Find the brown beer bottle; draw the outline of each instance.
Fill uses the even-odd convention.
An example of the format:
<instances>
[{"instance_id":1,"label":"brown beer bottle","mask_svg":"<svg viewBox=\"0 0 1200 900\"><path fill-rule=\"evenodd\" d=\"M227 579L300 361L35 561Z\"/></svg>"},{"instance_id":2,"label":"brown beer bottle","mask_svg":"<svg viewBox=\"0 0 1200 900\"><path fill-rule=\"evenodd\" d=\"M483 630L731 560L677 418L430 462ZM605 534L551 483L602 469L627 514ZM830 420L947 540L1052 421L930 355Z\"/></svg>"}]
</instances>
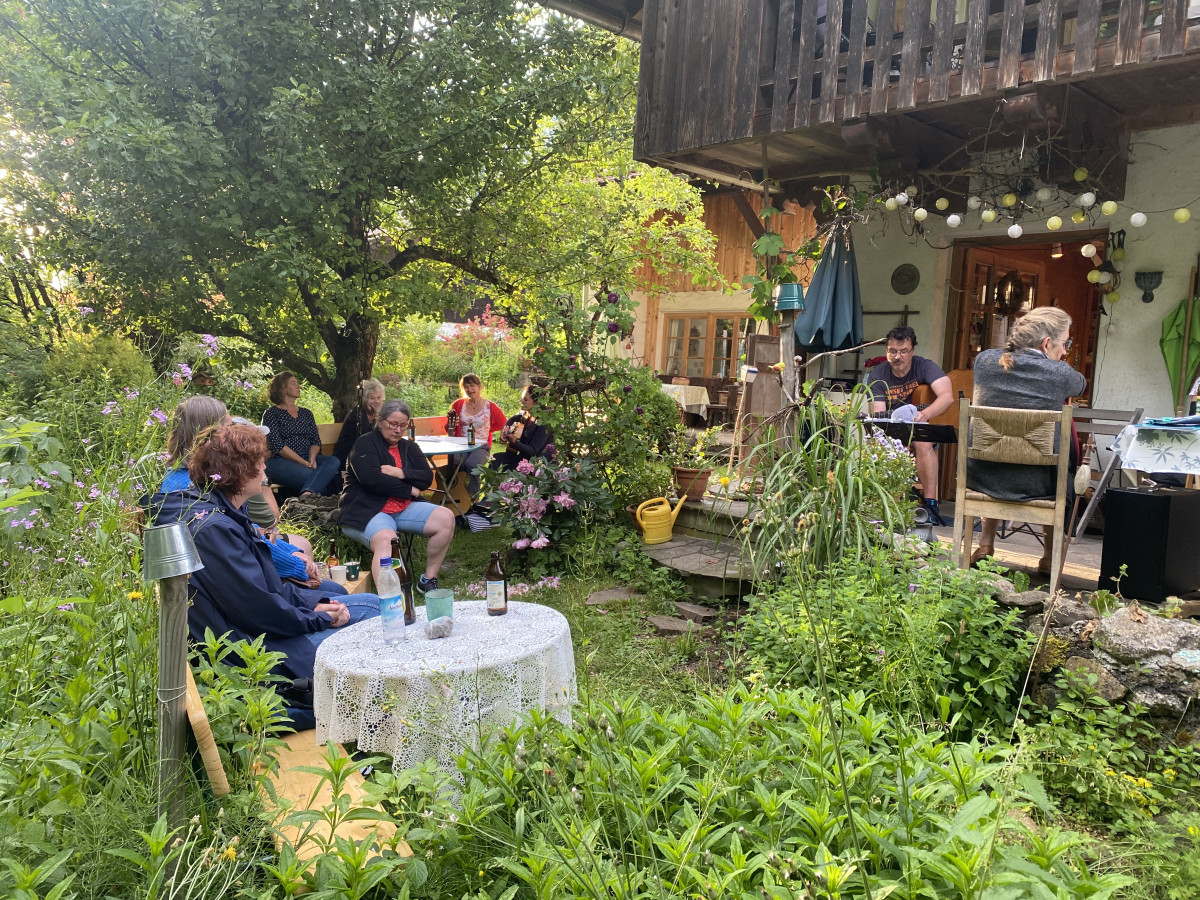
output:
<instances>
[{"instance_id":1,"label":"brown beer bottle","mask_svg":"<svg viewBox=\"0 0 1200 900\"><path fill-rule=\"evenodd\" d=\"M476 443L476 433L474 423L468 423L467 432L467 445L470 447L474 447Z\"/></svg>"},{"instance_id":2,"label":"brown beer bottle","mask_svg":"<svg viewBox=\"0 0 1200 900\"><path fill-rule=\"evenodd\" d=\"M490 560L486 575L486 594L487 612L489 616L496 616L503 615L508 611L507 580L498 551L492 551Z\"/></svg>"},{"instance_id":3,"label":"brown beer bottle","mask_svg":"<svg viewBox=\"0 0 1200 900\"><path fill-rule=\"evenodd\" d=\"M412 580L407 568L398 538L391 541L391 549L393 564L393 569L398 578L400 583L403 607L404 622L406 626L414 624L416 617Z\"/></svg>"},{"instance_id":4,"label":"brown beer bottle","mask_svg":"<svg viewBox=\"0 0 1200 900\"><path fill-rule=\"evenodd\" d=\"M336 540L330 537L329 554L327 558L327 565L330 571L330 576L332 576L332 568L335 566L340 565L340 559L337 552L336 545Z\"/></svg>"}]
</instances>

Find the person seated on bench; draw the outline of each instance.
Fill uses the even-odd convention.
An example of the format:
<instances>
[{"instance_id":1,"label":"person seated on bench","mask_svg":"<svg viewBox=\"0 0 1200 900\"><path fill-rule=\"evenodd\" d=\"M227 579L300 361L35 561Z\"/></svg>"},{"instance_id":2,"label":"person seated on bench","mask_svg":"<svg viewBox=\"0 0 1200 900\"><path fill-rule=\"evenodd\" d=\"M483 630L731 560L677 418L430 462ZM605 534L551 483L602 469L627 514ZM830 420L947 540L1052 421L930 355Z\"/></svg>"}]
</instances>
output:
<instances>
[{"instance_id":1,"label":"person seated on bench","mask_svg":"<svg viewBox=\"0 0 1200 900\"><path fill-rule=\"evenodd\" d=\"M467 488L473 501L479 496L479 477L473 472L477 467L486 463L491 455L493 435L505 426L506 420L504 413L497 405L483 397L482 381L477 374L467 373L461 377L459 382L461 397L453 402L450 410L456 421L455 428L450 428L448 415L447 435L466 438L469 424L474 424L476 440L479 445L477 449L453 462L449 471L445 472L447 484L452 482L458 470L463 469L471 473Z\"/></svg>"},{"instance_id":2,"label":"person seated on bench","mask_svg":"<svg viewBox=\"0 0 1200 900\"><path fill-rule=\"evenodd\" d=\"M278 531L279 510L269 485L264 478L260 492L247 497L244 512L259 530L259 534L269 545L275 567L281 577L315 588L322 588L334 594L345 594L347 590L331 581L322 582L318 575L310 542L300 535L282 534ZM169 469L160 487L161 492L189 490L193 487L187 467L192 445L198 433L215 424L246 424L265 434L267 427L254 425L244 418L230 416L223 402L205 395L196 395L179 402L172 415L171 430L168 439Z\"/></svg>"},{"instance_id":3,"label":"person seated on bench","mask_svg":"<svg viewBox=\"0 0 1200 900\"><path fill-rule=\"evenodd\" d=\"M338 458L340 470L344 470L354 443L365 434L375 428L378 412L385 398L385 388L381 382L372 377L361 381L359 388L360 403L346 415L332 454Z\"/></svg>"},{"instance_id":4,"label":"person seated on bench","mask_svg":"<svg viewBox=\"0 0 1200 900\"><path fill-rule=\"evenodd\" d=\"M260 491L269 450L266 439L254 426L217 424L200 433L190 455L188 471L195 489L155 494L149 501L150 520L156 525L180 522L187 524L204 567L190 575L189 635L193 642L204 641L206 629L234 640L252 641L262 636L264 648L286 655L275 672L294 681L312 678L316 647L336 628L379 615L379 597L365 594L334 598L327 591L309 589L281 581L266 547L241 509L248 497ZM311 723L312 709L288 708L297 731Z\"/></svg>"},{"instance_id":5,"label":"person seated on bench","mask_svg":"<svg viewBox=\"0 0 1200 900\"><path fill-rule=\"evenodd\" d=\"M934 401L903 420L925 423L943 413L954 401L951 381L935 362L913 354L917 341L914 329L908 326L896 326L886 334L887 360L870 371L867 377L868 387L872 394L872 415L885 411L892 413L911 403L912 395L920 385L929 385L935 396ZM913 441L910 446L915 458L918 477L924 494L923 504L929 512L931 521L936 525L946 525L940 514L938 499L939 464L935 444L924 441Z\"/></svg>"},{"instance_id":6,"label":"person seated on bench","mask_svg":"<svg viewBox=\"0 0 1200 900\"><path fill-rule=\"evenodd\" d=\"M268 426L271 455L266 465L271 481L281 484L303 497L312 494L335 494L340 486L338 459L320 453L322 442L312 411L295 405L301 391L298 381L291 372L281 372L272 378L268 386L268 395L273 405L264 412L261 425Z\"/></svg>"},{"instance_id":7,"label":"person seated on bench","mask_svg":"<svg viewBox=\"0 0 1200 900\"><path fill-rule=\"evenodd\" d=\"M1018 409L1060 410L1068 399L1086 391L1087 379L1063 360L1073 344L1069 337L1072 321L1067 313L1057 307L1038 307L1018 319L1012 327L1004 350L994 349L983 351L974 359L974 405ZM967 459L967 487L998 500L1018 502L1039 499L1053 499L1055 495L1055 468L1050 466L1043 467ZM979 543L971 558L972 564L993 555L999 520L983 518ZM1051 528L1043 526L1046 537L1037 572L1049 575L1052 556ZM1073 506L1073 478L1067 478L1067 510ZM1070 469L1075 470L1077 456L1072 453ZM1059 435L1059 441L1072 441L1072 435ZM1072 442L1067 448L1069 453L1075 450Z\"/></svg>"},{"instance_id":8,"label":"person seated on bench","mask_svg":"<svg viewBox=\"0 0 1200 900\"><path fill-rule=\"evenodd\" d=\"M448 508L420 500L421 493L433 484L433 471L418 445L403 438L412 416L408 406L399 400L388 400L382 405L374 429L356 441L350 455L339 505L339 522L345 534L373 551L372 574L377 580L381 558L391 556L391 542L399 532L422 534L427 538L426 568L415 583L421 592L437 589L437 577L453 536L455 525L453 514Z\"/></svg>"},{"instance_id":9,"label":"person seated on bench","mask_svg":"<svg viewBox=\"0 0 1200 900\"><path fill-rule=\"evenodd\" d=\"M504 450L492 456L489 467L512 471L522 461L545 455L553 455L552 435L548 428L538 423L533 413L537 400L537 390L531 385L526 385L521 396L522 413L512 416L497 435L497 440L506 445Z\"/></svg>"}]
</instances>

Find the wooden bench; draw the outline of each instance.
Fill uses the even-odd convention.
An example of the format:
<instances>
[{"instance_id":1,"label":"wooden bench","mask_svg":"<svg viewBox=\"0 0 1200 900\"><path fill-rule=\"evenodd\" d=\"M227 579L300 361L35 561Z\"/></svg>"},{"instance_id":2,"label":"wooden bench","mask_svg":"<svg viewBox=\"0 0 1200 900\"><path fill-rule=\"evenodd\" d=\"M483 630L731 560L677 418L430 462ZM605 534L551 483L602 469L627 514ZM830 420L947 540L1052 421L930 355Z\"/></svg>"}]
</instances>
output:
<instances>
[{"instance_id":1,"label":"wooden bench","mask_svg":"<svg viewBox=\"0 0 1200 900\"><path fill-rule=\"evenodd\" d=\"M335 423L319 424L317 426L321 442L321 454L332 457L334 448L340 436L343 425L340 421Z\"/></svg>"},{"instance_id":2,"label":"wooden bench","mask_svg":"<svg viewBox=\"0 0 1200 900\"><path fill-rule=\"evenodd\" d=\"M342 820L331 833L328 820L318 816L313 822L304 824L282 824L295 811L322 811L335 803L330 781L310 769L324 771L330 767L329 753L334 755L333 766L354 765L340 744L331 743L325 747L316 745L314 730L291 733L283 738L284 746L278 752L276 766L267 776L272 788L264 799L274 830L277 849L285 841L295 849L299 858L307 861L321 854L337 837L357 841L370 840L380 845L396 843L396 825L389 821ZM190 665L187 670L186 708L213 793L217 798L228 795L230 787ZM355 768L345 774L344 790L353 808L366 805L364 776ZM395 846L401 857L412 857L412 849L401 839Z\"/></svg>"}]
</instances>

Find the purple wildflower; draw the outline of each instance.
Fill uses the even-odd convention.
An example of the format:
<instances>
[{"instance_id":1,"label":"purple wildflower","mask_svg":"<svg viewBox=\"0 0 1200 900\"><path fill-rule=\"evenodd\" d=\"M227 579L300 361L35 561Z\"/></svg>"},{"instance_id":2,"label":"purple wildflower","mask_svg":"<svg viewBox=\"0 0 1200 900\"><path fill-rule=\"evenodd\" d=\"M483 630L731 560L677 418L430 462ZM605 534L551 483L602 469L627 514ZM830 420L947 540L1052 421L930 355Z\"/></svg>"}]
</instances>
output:
<instances>
[{"instance_id":1,"label":"purple wildflower","mask_svg":"<svg viewBox=\"0 0 1200 900\"><path fill-rule=\"evenodd\" d=\"M631 393L633 389L632 385L627 384L622 387L623 392L627 394Z\"/></svg>"},{"instance_id":2,"label":"purple wildflower","mask_svg":"<svg viewBox=\"0 0 1200 900\"><path fill-rule=\"evenodd\" d=\"M89 306L82 306L78 307L78 311L81 317L85 317L93 313L94 309Z\"/></svg>"},{"instance_id":3,"label":"purple wildflower","mask_svg":"<svg viewBox=\"0 0 1200 900\"><path fill-rule=\"evenodd\" d=\"M619 298L618 293L614 291L610 291L607 295L607 301L615 303Z\"/></svg>"},{"instance_id":4,"label":"purple wildflower","mask_svg":"<svg viewBox=\"0 0 1200 900\"><path fill-rule=\"evenodd\" d=\"M608 322L607 329L610 334L614 334L620 332L620 325L616 322Z\"/></svg>"},{"instance_id":5,"label":"purple wildflower","mask_svg":"<svg viewBox=\"0 0 1200 900\"><path fill-rule=\"evenodd\" d=\"M106 416L114 413L119 414L120 412L120 407L116 401L108 401L101 410L101 414Z\"/></svg>"}]
</instances>

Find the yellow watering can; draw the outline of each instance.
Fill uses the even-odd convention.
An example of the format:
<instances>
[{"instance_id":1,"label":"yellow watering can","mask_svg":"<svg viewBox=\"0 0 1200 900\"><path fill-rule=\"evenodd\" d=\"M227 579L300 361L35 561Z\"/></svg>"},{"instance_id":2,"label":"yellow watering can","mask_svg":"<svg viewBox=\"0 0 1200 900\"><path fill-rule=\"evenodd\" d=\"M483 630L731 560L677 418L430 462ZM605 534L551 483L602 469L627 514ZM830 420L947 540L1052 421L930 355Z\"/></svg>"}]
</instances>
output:
<instances>
[{"instance_id":1,"label":"yellow watering can","mask_svg":"<svg viewBox=\"0 0 1200 900\"><path fill-rule=\"evenodd\" d=\"M669 542L673 536L673 526L686 498L682 497L673 509L666 498L660 497L640 503L634 516L643 531L644 544L655 544Z\"/></svg>"}]
</instances>

